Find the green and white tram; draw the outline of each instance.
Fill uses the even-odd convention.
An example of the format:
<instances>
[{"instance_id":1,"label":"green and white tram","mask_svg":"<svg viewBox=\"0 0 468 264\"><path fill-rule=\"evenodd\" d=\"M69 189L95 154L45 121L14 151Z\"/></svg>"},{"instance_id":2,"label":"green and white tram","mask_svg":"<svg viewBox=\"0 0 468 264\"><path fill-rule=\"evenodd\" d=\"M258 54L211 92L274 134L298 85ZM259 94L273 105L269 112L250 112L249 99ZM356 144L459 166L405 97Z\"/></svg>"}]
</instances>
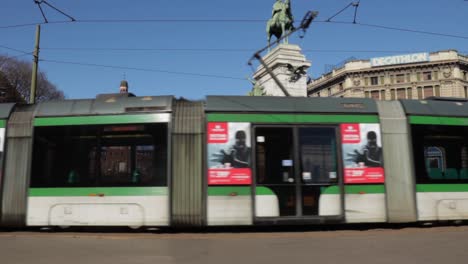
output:
<instances>
[{"instance_id":1,"label":"green and white tram","mask_svg":"<svg viewBox=\"0 0 468 264\"><path fill-rule=\"evenodd\" d=\"M468 219L468 102L460 100L420 100L378 101L354 98L302 98L210 96L204 101L191 101L165 96L136 97L126 94L108 94L93 99L47 102L31 105L0 104L1 163L0 192L0 226L18 227L29 226L163 226L180 227L342 223L404 223L408 222Z\"/></svg>"}]
</instances>

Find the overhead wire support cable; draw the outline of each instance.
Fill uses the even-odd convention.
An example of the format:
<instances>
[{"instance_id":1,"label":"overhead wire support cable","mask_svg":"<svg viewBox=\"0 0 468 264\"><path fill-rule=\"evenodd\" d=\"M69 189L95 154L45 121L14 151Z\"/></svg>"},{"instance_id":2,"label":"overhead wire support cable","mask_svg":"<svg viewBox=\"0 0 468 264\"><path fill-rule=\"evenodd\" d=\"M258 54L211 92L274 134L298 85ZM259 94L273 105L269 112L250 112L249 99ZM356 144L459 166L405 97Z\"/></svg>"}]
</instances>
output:
<instances>
[{"instance_id":1,"label":"overhead wire support cable","mask_svg":"<svg viewBox=\"0 0 468 264\"><path fill-rule=\"evenodd\" d=\"M44 19L45 23L48 23L48 21L43 10L41 6L42 1L34 0L35 4L37 4L38 8L39 8L42 15Z\"/></svg>"},{"instance_id":2,"label":"overhead wire support cable","mask_svg":"<svg viewBox=\"0 0 468 264\"><path fill-rule=\"evenodd\" d=\"M349 7L354 4L353 3L352 1L351 3L350 3L342 9L332 16L326 20L324 21L328 22L332 21L330 20L332 19L344 11Z\"/></svg>"},{"instance_id":3,"label":"overhead wire support cable","mask_svg":"<svg viewBox=\"0 0 468 264\"><path fill-rule=\"evenodd\" d=\"M62 11L49 3L45 0L34 0L34 3L38 6L45 21L45 23L49 23L41 6L41 4L44 4L55 10L61 14L65 16L71 20L71 22L75 22L76 20L71 16Z\"/></svg>"},{"instance_id":4,"label":"overhead wire support cable","mask_svg":"<svg viewBox=\"0 0 468 264\"><path fill-rule=\"evenodd\" d=\"M356 2L353 2L352 4L355 8L354 12L354 16L353 23L356 24L357 11L360 4L360 0Z\"/></svg>"},{"instance_id":5,"label":"overhead wire support cable","mask_svg":"<svg viewBox=\"0 0 468 264\"><path fill-rule=\"evenodd\" d=\"M67 64L85 66L99 67L106 68L121 69L141 71L150 72L155 72L171 74L180 75L187 75L192 76L205 77L223 79L227 79L240 80L244 81L246 79L237 77L205 74L183 72L171 71L155 69L142 68L122 66L110 65L96 64L90 63L86 63L67 61L40 59L40 61L45 62L57 63L62 64Z\"/></svg>"}]
</instances>

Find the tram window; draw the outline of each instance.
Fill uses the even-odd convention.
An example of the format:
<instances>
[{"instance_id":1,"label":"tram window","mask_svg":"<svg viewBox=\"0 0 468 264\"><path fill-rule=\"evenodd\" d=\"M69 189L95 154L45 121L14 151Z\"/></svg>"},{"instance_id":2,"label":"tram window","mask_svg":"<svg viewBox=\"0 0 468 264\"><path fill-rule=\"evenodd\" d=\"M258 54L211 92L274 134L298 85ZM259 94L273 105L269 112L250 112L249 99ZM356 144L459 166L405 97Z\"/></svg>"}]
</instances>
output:
<instances>
[{"instance_id":1,"label":"tram window","mask_svg":"<svg viewBox=\"0 0 468 264\"><path fill-rule=\"evenodd\" d=\"M293 159L293 132L292 128L257 128L257 136L263 136L265 140L261 143L257 144L257 184L291 184L294 182Z\"/></svg>"},{"instance_id":2,"label":"tram window","mask_svg":"<svg viewBox=\"0 0 468 264\"><path fill-rule=\"evenodd\" d=\"M468 182L468 127L450 126L420 125L413 125L412 128L413 135L412 135L415 170L416 174L416 183Z\"/></svg>"},{"instance_id":3,"label":"tram window","mask_svg":"<svg viewBox=\"0 0 468 264\"><path fill-rule=\"evenodd\" d=\"M334 128L299 128L299 136L301 167L301 175L303 183L333 183L337 182L336 143L335 131Z\"/></svg>"},{"instance_id":4,"label":"tram window","mask_svg":"<svg viewBox=\"0 0 468 264\"><path fill-rule=\"evenodd\" d=\"M167 124L153 124L148 125L127 126L123 125L109 126L72 126L50 127L39 127L35 128L33 161L31 179L31 187L94 187L101 186L105 187L120 186L167 186Z\"/></svg>"}]
</instances>

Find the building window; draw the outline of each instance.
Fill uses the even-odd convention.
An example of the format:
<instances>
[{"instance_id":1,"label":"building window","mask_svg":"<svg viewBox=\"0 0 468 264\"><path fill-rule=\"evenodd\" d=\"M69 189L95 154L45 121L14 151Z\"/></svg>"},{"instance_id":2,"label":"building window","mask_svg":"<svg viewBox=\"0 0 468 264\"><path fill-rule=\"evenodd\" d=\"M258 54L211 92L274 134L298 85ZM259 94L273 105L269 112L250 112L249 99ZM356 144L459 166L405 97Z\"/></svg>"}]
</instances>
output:
<instances>
[{"instance_id":1,"label":"building window","mask_svg":"<svg viewBox=\"0 0 468 264\"><path fill-rule=\"evenodd\" d=\"M379 91L371 91L371 98L375 100L380 100L379 95Z\"/></svg>"},{"instance_id":2,"label":"building window","mask_svg":"<svg viewBox=\"0 0 468 264\"><path fill-rule=\"evenodd\" d=\"M431 86L425 86L424 89L424 98L425 98L429 97L434 96L433 89L433 87Z\"/></svg>"},{"instance_id":3,"label":"building window","mask_svg":"<svg viewBox=\"0 0 468 264\"><path fill-rule=\"evenodd\" d=\"M438 71L435 71L433 72L434 76L434 80L438 80L439 79L438 76L439 78L438 74L439 75Z\"/></svg>"},{"instance_id":4,"label":"building window","mask_svg":"<svg viewBox=\"0 0 468 264\"><path fill-rule=\"evenodd\" d=\"M411 75L412 74L408 73L406 75L406 80L408 83L411 82Z\"/></svg>"},{"instance_id":5,"label":"building window","mask_svg":"<svg viewBox=\"0 0 468 264\"><path fill-rule=\"evenodd\" d=\"M386 91L385 90L381 90L380 93L380 100L386 100Z\"/></svg>"},{"instance_id":6,"label":"building window","mask_svg":"<svg viewBox=\"0 0 468 264\"><path fill-rule=\"evenodd\" d=\"M395 94L396 90L395 89L391 89L390 92L391 96L391 100L395 100Z\"/></svg>"},{"instance_id":7,"label":"building window","mask_svg":"<svg viewBox=\"0 0 468 264\"><path fill-rule=\"evenodd\" d=\"M432 80L432 72L423 72L423 81L428 81Z\"/></svg>"},{"instance_id":8,"label":"building window","mask_svg":"<svg viewBox=\"0 0 468 264\"><path fill-rule=\"evenodd\" d=\"M404 83L405 81L405 75L403 74L399 74L397 75L396 76L396 83Z\"/></svg>"},{"instance_id":9,"label":"building window","mask_svg":"<svg viewBox=\"0 0 468 264\"><path fill-rule=\"evenodd\" d=\"M407 97L408 99L412 99L412 88L407 88Z\"/></svg>"},{"instance_id":10,"label":"building window","mask_svg":"<svg viewBox=\"0 0 468 264\"><path fill-rule=\"evenodd\" d=\"M404 88L399 88L401 89L397 89L397 99L406 99L406 89Z\"/></svg>"},{"instance_id":11,"label":"building window","mask_svg":"<svg viewBox=\"0 0 468 264\"><path fill-rule=\"evenodd\" d=\"M375 77L371 77L370 79L371 81L371 85L378 85L378 78L376 75Z\"/></svg>"},{"instance_id":12,"label":"building window","mask_svg":"<svg viewBox=\"0 0 468 264\"><path fill-rule=\"evenodd\" d=\"M384 78L386 78L384 76L380 76L380 84L383 85L385 84Z\"/></svg>"},{"instance_id":13,"label":"building window","mask_svg":"<svg viewBox=\"0 0 468 264\"><path fill-rule=\"evenodd\" d=\"M423 99L423 94L422 87L417 87L418 96L417 99Z\"/></svg>"},{"instance_id":14,"label":"building window","mask_svg":"<svg viewBox=\"0 0 468 264\"><path fill-rule=\"evenodd\" d=\"M440 87L441 86L437 85L435 87L435 95L436 97L440 97Z\"/></svg>"},{"instance_id":15,"label":"building window","mask_svg":"<svg viewBox=\"0 0 468 264\"><path fill-rule=\"evenodd\" d=\"M339 91L342 91L343 89L343 83L341 83L343 82L339 83Z\"/></svg>"}]
</instances>

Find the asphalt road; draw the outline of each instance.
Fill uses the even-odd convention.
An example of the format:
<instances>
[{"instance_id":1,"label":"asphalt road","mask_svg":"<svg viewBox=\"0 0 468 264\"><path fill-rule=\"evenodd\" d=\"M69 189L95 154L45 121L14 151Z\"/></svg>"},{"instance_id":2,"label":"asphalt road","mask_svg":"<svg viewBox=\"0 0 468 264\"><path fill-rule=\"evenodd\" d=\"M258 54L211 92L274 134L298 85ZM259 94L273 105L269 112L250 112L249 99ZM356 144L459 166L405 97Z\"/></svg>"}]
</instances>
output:
<instances>
[{"instance_id":1,"label":"asphalt road","mask_svg":"<svg viewBox=\"0 0 468 264\"><path fill-rule=\"evenodd\" d=\"M122 263L141 264L190 263L203 264L212 263L221 264L240 263L273 264L312 263L357 263L362 264L373 263L409 263L413 264L448 263L467 263L468 255L468 226L452 226L448 227L417 228L356 230L276 232L260 232L226 233L222 232L208 233L78 233L0 232L0 263L7 264L23 263L48 264L64 263L69 264L81 263L118 264Z\"/></svg>"}]
</instances>

